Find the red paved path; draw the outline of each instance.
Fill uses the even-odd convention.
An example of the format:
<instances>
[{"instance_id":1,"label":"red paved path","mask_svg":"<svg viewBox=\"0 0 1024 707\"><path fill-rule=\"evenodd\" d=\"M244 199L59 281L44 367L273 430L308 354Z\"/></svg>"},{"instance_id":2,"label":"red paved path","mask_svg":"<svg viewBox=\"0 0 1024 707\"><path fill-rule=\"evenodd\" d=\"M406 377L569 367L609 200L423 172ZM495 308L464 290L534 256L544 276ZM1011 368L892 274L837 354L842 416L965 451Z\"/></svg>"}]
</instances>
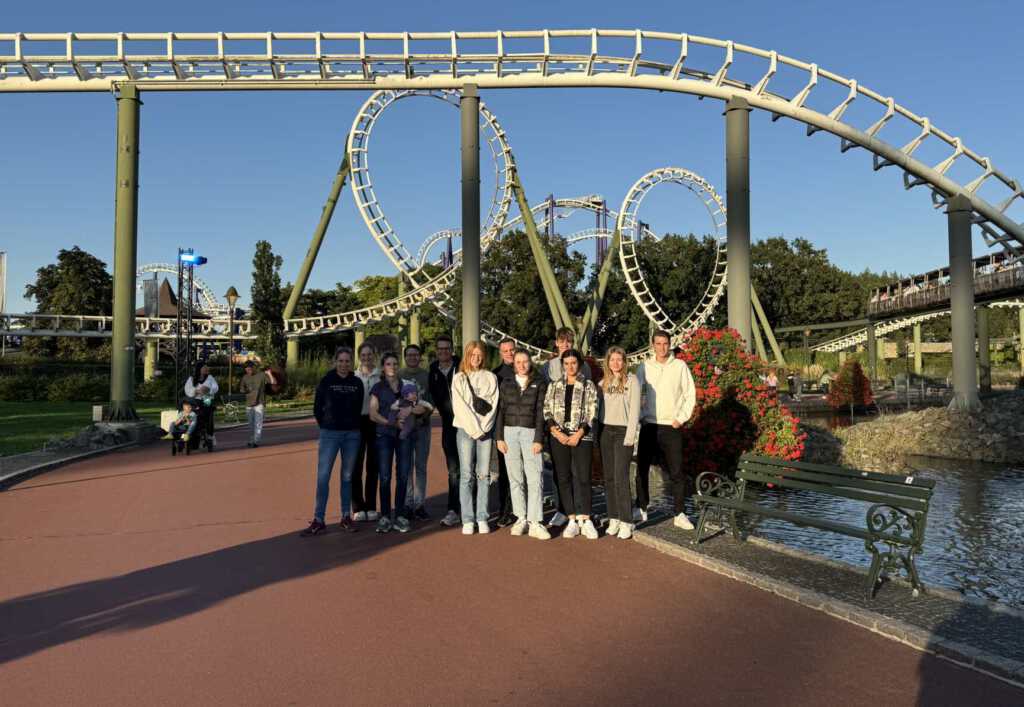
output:
<instances>
[{"instance_id":1,"label":"red paved path","mask_svg":"<svg viewBox=\"0 0 1024 707\"><path fill-rule=\"evenodd\" d=\"M1024 692L835 619L637 545L609 538L539 541L496 533L466 538L433 522L407 535L362 532L301 539L296 534L312 513L316 430L307 420L269 425L267 446L248 451L240 431L221 433L222 451L172 460L165 446L117 453L46 474L0 495L0 704L58 704L680 704L890 705L932 703L1023 704ZM438 516L444 505L440 445L435 429L429 509ZM328 521L338 518L335 486Z\"/></svg>"}]
</instances>

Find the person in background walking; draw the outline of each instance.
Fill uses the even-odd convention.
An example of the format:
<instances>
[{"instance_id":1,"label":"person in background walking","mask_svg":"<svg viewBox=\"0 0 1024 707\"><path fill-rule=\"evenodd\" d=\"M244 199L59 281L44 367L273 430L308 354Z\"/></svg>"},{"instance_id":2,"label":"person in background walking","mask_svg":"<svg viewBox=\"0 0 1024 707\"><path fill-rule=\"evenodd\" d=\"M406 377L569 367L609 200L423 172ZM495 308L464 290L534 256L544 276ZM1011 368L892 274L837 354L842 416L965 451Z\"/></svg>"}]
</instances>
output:
<instances>
[{"instance_id":1,"label":"person in background walking","mask_svg":"<svg viewBox=\"0 0 1024 707\"><path fill-rule=\"evenodd\" d=\"M447 513L441 521L442 526L452 527L460 523L460 465L456 430L454 426L454 416L451 391L454 376L460 363L458 357L453 356L453 342L449 335L441 335L435 341L436 359L429 367L428 392L442 422L442 447L445 457L448 476L448 488Z\"/></svg>"},{"instance_id":2,"label":"person in background walking","mask_svg":"<svg viewBox=\"0 0 1024 707\"><path fill-rule=\"evenodd\" d=\"M403 351L405 367L401 369L399 374L402 379L415 382L418 388L420 404L427 409L426 413L414 416L417 433L417 440L413 452L413 471L409 477L406 495L406 509L408 517L420 520L429 520L430 516L424 506L426 494L428 460L431 446L431 417L433 410L433 404L429 388L429 371L421 367L422 349L416 344L408 344Z\"/></svg>"},{"instance_id":3,"label":"person in background walking","mask_svg":"<svg viewBox=\"0 0 1024 707\"><path fill-rule=\"evenodd\" d=\"M496 418L498 403L497 376L484 368L485 348L481 341L469 341L466 346L459 372L454 376L451 392L460 464L460 499L463 534L473 535L475 521L479 534L489 533L488 516L489 487L490 479L489 470L493 428ZM474 514L474 498L472 488L474 477L476 482L476 505Z\"/></svg>"},{"instance_id":4,"label":"person in background walking","mask_svg":"<svg viewBox=\"0 0 1024 707\"><path fill-rule=\"evenodd\" d=\"M258 371L254 361L248 359L244 364L244 373L239 386L239 391L246 395L246 409L249 432L248 447L253 448L258 447L261 441L266 399L266 388L268 383L273 384L274 380L273 374L269 371Z\"/></svg>"},{"instance_id":5,"label":"person in background walking","mask_svg":"<svg viewBox=\"0 0 1024 707\"><path fill-rule=\"evenodd\" d=\"M497 456L498 466L498 517L496 522L499 527L506 527L514 523L513 506L510 490L510 483L505 454L499 452ZM515 344L514 340L507 338L500 342L499 351L501 358L501 364L492 371L498 379L499 392L503 382L507 380L514 380L516 375L514 366ZM496 429L496 438L501 429Z\"/></svg>"},{"instance_id":6,"label":"person in background walking","mask_svg":"<svg viewBox=\"0 0 1024 707\"><path fill-rule=\"evenodd\" d=\"M329 486L335 459L340 453L341 461L341 477L340 490L341 510L340 529L351 533L357 529L350 517L352 477L361 439L360 425L364 391L363 383L353 372L353 353L350 347L342 346L336 350L334 359L335 367L324 376L317 387L314 400L314 415L320 428L318 448L317 475L314 516L308 527L299 534L305 537L317 535L326 530L325 515L329 492Z\"/></svg>"},{"instance_id":7,"label":"person in background walking","mask_svg":"<svg viewBox=\"0 0 1024 707\"><path fill-rule=\"evenodd\" d=\"M563 377L561 355L574 346L575 333L571 328L563 327L556 330L555 340L556 356L548 361L542 368L543 375L548 384ZM554 499L556 510L549 523L549 527L560 527L566 525L568 520L557 483L554 483ZM582 361L582 368L578 374L580 378L592 380L591 370L586 361ZM547 441L550 452L550 437Z\"/></svg>"},{"instance_id":8,"label":"person in background walking","mask_svg":"<svg viewBox=\"0 0 1024 707\"><path fill-rule=\"evenodd\" d=\"M630 487L630 466L638 436L641 407L641 390L638 378L627 370L625 349L612 345L605 354L604 373L599 389L601 393L600 418L601 423L600 446L604 475L609 523L606 531L609 536L616 535L621 539L631 539L633 530L632 495Z\"/></svg>"},{"instance_id":9,"label":"person in background walking","mask_svg":"<svg viewBox=\"0 0 1024 707\"><path fill-rule=\"evenodd\" d=\"M376 383L371 391L369 410L370 417L376 424L376 445L378 465L380 496L380 516L376 529L377 533L388 533L393 527L404 534L410 530L410 521L405 515L405 501L413 451L419 431L415 427L407 437L399 436L405 418L399 415L392 423L387 413L400 396L403 385L415 386L415 382L402 380L398 373L398 355L389 351L381 358L381 379ZM423 414L428 410L421 403L402 411L413 415ZM391 489L392 467L395 472L395 488L393 506Z\"/></svg>"},{"instance_id":10,"label":"person in background walking","mask_svg":"<svg viewBox=\"0 0 1024 707\"><path fill-rule=\"evenodd\" d=\"M569 349L561 354L562 377L551 382L546 391L544 409L545 424L551 434L551 454L559 494L569 519L562 536L568 538L577 537L581 532L587 539L598 539L598 532L591 519L591 474L593 439L593 429L597 421L598 407L598 392L595 384L579 375L583 356L576 349Z\"/></svg>"},{"instance_id":11,"label":"person in background walking","mask_svg":"<svg viewBox=\"0 0 1024 707\"><path fill-rule=\"evenodd\" d=\"M544 381L534 372L528 351L515 348L513 360L514 372L512 377L503 379L499 385L499 400L495 432L497 448L505 462L509 479L511 502L516 519L510 533L516 537L525 534L529 525L529 536L545 540L551 537L543 522L543 498L542 453L544 436Z\"/></svg>"},{"instance_id":12,"label":"person in background walking","mask_svg":"<svg viewBox=\"0 0 1024 707\"><path fill-rule=\"evenodd\" d=\"M376 508L378 485L378 465L376 447L376 426L369 415L370 392L380 379L380 372L377 366L377 352L371 344L364 343L358 348L359 367L354 373L364 384L364 398L362 407L360 428L361 436L352 482L354 518L358 522L377 521L379 517Z\"/></svg>"},{"instance_id":13,"label":"person in background walking","mask_svg":"<svg viewBox=\"0 0 1024 707\"><path fill-rule=\"evenodd\" d=\"M665 471L670 480L674 500L675 526L691 531L694 527L683 511L687 486L683 468L683 440L680 428L690 419L697 401L693 377L684 361L670 356L670 335L662 330L656 330L652 336L653 355L641 364L637 373L642 393L641 426L637 454L637 510L633 516L635 520L646 520L649 503L649 471L655 451L659 451Z\"/></svg>"}]
</instances>

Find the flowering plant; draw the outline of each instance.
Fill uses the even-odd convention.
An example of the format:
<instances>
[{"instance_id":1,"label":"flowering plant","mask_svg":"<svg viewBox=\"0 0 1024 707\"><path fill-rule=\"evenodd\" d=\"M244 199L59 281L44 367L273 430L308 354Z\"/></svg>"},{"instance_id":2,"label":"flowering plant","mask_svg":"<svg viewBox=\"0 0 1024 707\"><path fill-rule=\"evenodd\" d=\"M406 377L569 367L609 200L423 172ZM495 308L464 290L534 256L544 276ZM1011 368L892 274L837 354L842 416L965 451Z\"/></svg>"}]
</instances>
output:
<instances>
[{"instance_id":1,"label":"flowering plant","mask_svg":"<svg viewBox=\"0 0 1024 707\"><path fill-rule=\"evenodd\" d=\"M826 399L834 409L843 408L851 405L856 406L868 406L874 402L870 381L866 377L860 364L854 360L846 360L836 377L831 383Z\"/></svg>"},{"instance_id":2,"label":"flowering plant","mask_svg":"<svg viewBox=\"0 0 1024 707\"><path fill-rule=\"evenodd\" d=\"M799 420L784 406L779 403L776 395L763 381L768 368L761 360L745 351L739 334L733 329L714 330L702 328L693 332L677 356L689 365L696 387L696 406L690 421L683 427L684 453L697 472L709 471L733 473L741 454L748 452L790 460L799 460L803 454L806 435L798 429Z\"/></svg>"}]
</instances>

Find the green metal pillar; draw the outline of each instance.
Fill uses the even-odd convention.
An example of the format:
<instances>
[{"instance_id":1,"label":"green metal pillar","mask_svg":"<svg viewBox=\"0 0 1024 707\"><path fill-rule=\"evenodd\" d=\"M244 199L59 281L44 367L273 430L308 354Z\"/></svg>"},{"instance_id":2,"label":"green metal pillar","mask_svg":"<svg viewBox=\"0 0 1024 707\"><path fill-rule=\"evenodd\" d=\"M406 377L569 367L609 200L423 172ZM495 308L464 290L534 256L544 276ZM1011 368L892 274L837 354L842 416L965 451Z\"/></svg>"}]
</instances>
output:
<instances>
[{"instance_id":1,"label":"green metal pillar","mask_svg":"<svg viewBox=\"0 0 1024 707\"><path fill-rule=\"evenodd\" d=\"M839 366L841 367L845 364L847 357L847 351L839 351L838 356Z\"/></svg>"},{"instance_id":2,"label":"green metal pillar","mask_svg":"<svg viewBox=\"0 0 1024 707\"><path fill-rule=\"evenodd\" d=\"M418 346L422 346L420 334L420 315L418 307L410 314L409 325L409 343L414 344Z\"/></svg>"},{"instance_id":3,"label":"green metal pillar","mask_svg":"<svg viewBox=\"0 0 1024 707\"><path fill-rule=\"evenodd\" d=\"M117 95L117 123L116 152L113 295L113 320L111 354L111 375L109 419L113 421L137 421L138 417L134 408L135 324L135 314L138 206L138 173L140 100L137 87L131 83L120 86Z\"/></svg>"},{"instance_id":4,"label":"green metal pillar","mask_svg":"<svg viewBox=\"0 0 1024 707\"><path fill-rule=\"evenodd\" d=\"M922 325L919 323L913 325L914 364L914 373L919 376L922 375L923 369L922 334Z\"/></svg>"},{"instance_id":5,"label":"green metal pillar","mask_svg":"<svg viewBox=\"0 0 1024 707\"><path fill-rule=\"evenodd\" d=\"M357 358L359 349L365 341L365 329L359 328L354 330L354 348L356 352Z\"/></svg>"},{"instance_id":6,"label":"green metal pillar","mask_svg":"<svg viewBox=\"0 0 1024 707\"><path fill-rule=\"evenodd\" d=\"M591 304L586 311L580 329L580 341L584 355L590 353L591 341L611 273L615 259L617 258L621 240L621 233L617 228L613 234L611 245L606 252L599 272L597 289L593 295Z\"/></svg>"},{"instance_id":7,"label":"green metal pillar","mask_svg":"<svg viewBox=\"0 0 1024 707\"><path fill-rule=\"evenodd\" d=\"M407 315L399 315L398 324L398 352L400 356L405 346L409 341L408 328L409 324ZM398 298L403 297L407 290L405 276L400 272L398 286ZM401 357L402 365L404 365L404 358Z\"/></svg>"},{"instance_id":8,"label":"green metal pillar","mask_svg":"<svg viewBox=\"0 0 1024 707\"><path fill-rule=\"evenodd\" d=\"M144 381L149 381L154 379L158 361L158 351L159 343L157 339L150 338L145 340L144 376Z\"/></svg>"},{"instance_id":9,"label":"green metal pillar","mask_svg":"<svg viewBox=\"0 0 1024 707\"><path fill-rule=\"evenodd\" d=\"M764 362L768 362L768 358L764 342L762 337L760 328L758 322L757 317L752 313L751 323L752 327L752 334L756 347L757 356Z\"/></svg>"},{"instance_id":10,"label":"green metal pillar","mask_svg":"<svg viewBox=\"0 0 1024 707\"><path fill-rule=\"evenodd\" d=\"M548 260L535 222L517 172L513 172L512 188L523 219L523 224L538 272L539 277L552 317L555 328L566 327L573 328L573 324L556 278Z\"/></svg>"},{"instance_id":11,"label":"green metal pillar","mask_svg":"<svg viewBox=\"0 0 1024 707\"><path fill-rule=\"evenodd\" d=\"M866 330L867 334L867 344L866 348L868 368L868 376L873 384L877 379L877 367L878 351L874 323L868 323Z\"/></svg>"},{"instance_id":12,"label":"green metal pillar","mask_svg":"<svg viewBox=\"0 0 1024 707\"><path fill-rule=\"evenodd\" d=\"M1020 348L1018 354L1019 363L1021 378L1024 379L1024 308L1018 308L1019 324L1019 344Z\"/></svg>"},{"instance_id":13,"label":"green metal pillar","mask_svg":"<svg viewBox=\"0 0 1024 707\"><path fill-rule=\"evenodd\" d=\"M777 365L785 367L786 363L782 351L774 334L764 310L760 302L755 288L751 285L751 297L755 318L759 320L764 334L772 351L773 356Z\"/></svg>"},{"instance_id":14,"label":"green metal pillar","mask_svg":"<svg viewBox=\"0 0 1024 707\"><path fill-rule=\"evenodd\" d=\"M949 267L951 287L952 367L954 394L950 404L951 409L970 411L980 409L975 361L974 291L971 234L972 208L969 200L959 193L948 200L947 211L949 246Z\"/></svg>"},{"instance_id":15,"label":"green metal pillar","mask_svg":"<svg viewBox=\"0 0 1024 707\"><path fill-rule=\"evenodd\" d=\"M299 362L299 338L286 338L286 369L289 370L296 368Z\"/></svg>"},{"instance_id":16,"label":"green metal pillar","mask_svg":"<svg viewBox=\"0 0 1024 707\"><path fill-rule=\"evenodd\" d=\"M726 105L726 182L728 217L727 222L727 242L728 260L727 281L728 325L739 333L745 343L746 351L751 351L750 217L749 152L749 116L751 109L747 101L741 98L731 98Z\"/></svg>"},{"instance_id":17,"label":"green metal pillar","mask_svg":"<svg viewBox=\"0 0 1024 707\"><path fill-rule=\"evenodd\" d=\"M468 84L464 86L460 102L461 146L461 189L462 251L462 340L466 343L480 338L480 271L481 251L480 240L479 99L477 85Z\"/></svg>"},{"instance_id":18,"label":"green metal pillar","mask_svg":"<svg viewBox=\"0 0 1024 707\"><path fill-rule=\"evenodd\" d=\"M331 186L330 192L315 230L305 257L301 265L284 310L283 318L288 319L292 318L300 298L308 281L309 276L328 228L341 192L350 172L347 149ZM347 144L347 135L345 142Z\"/></svg>"},{"instance_id":19,"label":"green metal pillar","mask_svg":"<svg viewBox=\"0 0 1024 707\"><path fill-rule=\"evenodd\" d=\"M989 306L982 305L977 307L976 314L978 357L978 370L980 393L990 393L992 389L991 372L990 338L989 331Z\"/></svg>"}]
</instances>

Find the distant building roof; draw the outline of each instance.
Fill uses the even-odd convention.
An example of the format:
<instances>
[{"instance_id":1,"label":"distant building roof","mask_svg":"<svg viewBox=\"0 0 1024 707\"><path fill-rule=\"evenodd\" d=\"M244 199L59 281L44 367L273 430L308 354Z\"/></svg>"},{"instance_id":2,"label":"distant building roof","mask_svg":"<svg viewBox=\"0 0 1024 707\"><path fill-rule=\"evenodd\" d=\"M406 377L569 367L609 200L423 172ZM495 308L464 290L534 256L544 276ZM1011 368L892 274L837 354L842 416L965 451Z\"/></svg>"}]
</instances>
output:
<instances>
[{"instance_id":1,"label":"distant building roof","mask_svg":"<svg viewBox=\"0 0 1024 707\"><path fill-rule=\"evenodd\" d=\"M178 300L170 285L169 281L165 278L159 287L157 302L157 312L156 316L162 318L176 318L178 314ZM194 307L192 314L193 319L208 319L212 317L201 311L198 307ZM147 316L147 308L144 306L136 310L136 316Z\"/></svg>"}]
</instances>

